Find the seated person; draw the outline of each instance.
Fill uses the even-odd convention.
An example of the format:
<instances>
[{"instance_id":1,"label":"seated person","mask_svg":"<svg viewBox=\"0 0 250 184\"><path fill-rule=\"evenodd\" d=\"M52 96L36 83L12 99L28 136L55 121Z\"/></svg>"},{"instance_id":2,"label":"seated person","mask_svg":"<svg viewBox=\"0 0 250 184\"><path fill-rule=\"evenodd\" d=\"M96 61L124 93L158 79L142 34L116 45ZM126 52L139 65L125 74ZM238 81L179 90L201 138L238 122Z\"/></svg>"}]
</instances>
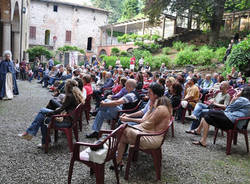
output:
<instances>
[{"instance_id":1,"label":"seated person","mask_svg":"<svg viewBox=\"0 0 250 184\"><path fill-rule=\"evenodd\" d=\"M214 92L216 92L220 90L221 83L224 81L224 77L220 75L221 76L218 76L217 82L214 84L212 88L210 88L209 93Z\"/></svg>"},{"instance_id":2,"label":"seated person","mask_svg":"<svg viewBox=\"0 0 250 184\"><path fill-rule=\"evenodd\" d=\"M93 97L96 101L96 110L99 107L101 99L101 94L104 92L105 88L109 88L113 86L114 82L112 78L111 79L112 75L110 72L107 72L105 76L106 78L106 80L102 87L98 90L94 90L93 95Z\"/></svg>"},{"instance_id":3,"label":"seated person","mask_svg":"<svg viewBox=\"0 0 250 184\"><path fill-rule=\"evenodd\" d=\"M128 93L127 89L126 91L125 83L126 85L127 78L123 77L122 77L120 81L121 85L122 85L122 89L117 93L116 94L107 96L108 99L112 99L113 100L118 99L122 97Z\"/></svg>"},{"instance_id":4,"label":"seated person","mask_svg":"<svg viewBox=\"0 0 250 184\"><path fill-rule=\"evenodd\" d=\"M54 82L58 80L62 80L63 76L66 76L66 71L65 73L63 65L60 65L58 71L56 75L54 76L49 77L49 79L48 83L50 86L54 84Z\"/></svg>"},{"instance_id":5,"label":"seated person","mask_svg":"<svg viewBox=\"0 0 250 184\"><path fill-rule=\"evenodd\" d=\"M172 115L172 107L170 102L168 98L164 96L156 100L155 104L154 105L155 110L153 112L152 107L150 109L143 118L141 123L137 125L133 126L130 126L125 129L122 135L118 148L117 160L118 166L122 166L123 165L122 161L123 153L125 152L126 146L127 144L134 145L136 140L137 134L144 133L153 133L160 132L167 128L169 125ZM140 138L140 148L145 149L155 149L161 146L163 135L159 135L161 136L144 136Z\"/></svg>"},{"instance_id":6,"label":"seated person","mask_svg":"<svg viewBox=\"0 0 250 184\"><path fill-rule=\"evenodd\" d=\"M211 75L209 74L208 73L205 77L205 78L202 82L200 86L200 91L202 94L202 100L201 98L202 102L203 102L205 98L205 95L208 94L209 90L213 87L214 84L212 80L211 79Z\"/></svg>"},{"instance_id":7,"label":"seated person","mask_svg":"<svg viewBox=\"0 0 250 184\"><path fill-rule=\"evenodd\" d=\"M229 87L229 83L225 81L223 81L220 88L221 90L221 92L217 93L217 95L213 98L208 101L209 105L202 103L197 103L191 116L189 116L185 117L196 121L193 122L191 126L191 130L192 130L198 127L200 122L201 114L203 112L208 112L210 108L211 109L217 108L226 109L227 106L229 105L231 97L230 96L227 92L227 91ZM190 130L189 130L185 132L190 134Z\"/></svg>"},{"instance_id":8,"label":"seated person","mask_svg":"<svg viewBox=\"0 0 250 184\"><path fill-rule=\"evenodd\" d=\"M143 109L134 113L128 114L125 113L120 116L120 121L122 122L126 122L130 125L134 125L142 123L142 120L145 115L149 110L149 109L154 110L153 106L155 102L158 98L163 96L164 94L164 88L159 84L154 82L150 84L148 92L149 100Z\"/></svg>"},{"instance_id":9,"label":"seated person","mask_svg":"<svg viewBox=\"0 0 250 184\"><path fill-rule=\"evenodd\" d=\"M93 90L90 81L91 83L91 76L87 74L85 76L84 74L82 78L83 84L83 88L85 89L86 93L87 94L83 96L93 95L91 94L93 94Z\"/></svg>"},{"instance_id":10,"label":"seated person","mask_svg":"<svg viewBox=\"0 0 250 184\"><path fill-rule=\"evenodd\" d=\"M177 82L176 82L171 85L169 91L170 91L169 95L170 94L169 98L171 102L173 109L178 107L179 106L181 102L182 94L181 94L183 89L182 88L181 84Z\"/></svg>"},{"instance_id":11,"label":"seated person","mask_svg":"<svg viewBox=\"0 0 250 184\"><path fill-rule=\"evenodd\" d=\"M46 141L47 127L46 123L49 123L51 119L50 116L57 114L59 114L64 111L68 112L66 113L71 113L77 106L77 105L81 103L85 104L85 99L83 98L82 93L78 87L78 85L77 81L68 79L66 83L65 90L66 93L65 96L63 103L61 107L55 110L53 110L46 108L42 108L33 121L29 128L27 128L26 132L22 134L19 134L20 137L27 140L31 140L34 135L35 137L38 131L40 127L41 128L42 138L42 144L38 146L40 147L44 147L45 141ZM67 117L62 121L64 122L56 122L56 126L61 127L71 127L72 123L72 117Z\"/></svg>"},{"instance_id":12,"label":"seated person","mask_svg":"<svg viewBox=\"0 0 250 184\"><path fill-rule=\"evenodd\" d=\"M136 107L139 102L140 101L139 96L135 90L136 86L136 81L133 79L128 79L125 86L128 92L126 95L121 98L117 100L113 100L105 99L107 100L101 102L100 105L100 107L98 111L92 127L93 132L87 135L86 137L89 138L96 138L98 137L98 133L100 130L102 126L104 120L111 120L117 117L117 114L119 110L124 110L131 109L135 107Z\"/></svg>"},{"instance_id":13,"label":"seated person","mask_svg":"<svg viewBox=\"0 0 250 184\"><path fill-rule=\"evenodd\" d=\"M201 130L203 129L203 133L202 138L198 141L194 141L193 144L198 145L205 147L206 147L207 142L207 138L209 129L209 125L215 126L217 128L224 130L233 129L234 125L236 119L250 116L250 87L248 86L247 86L233 98L230 105L226 107L225 111L215 110L212 109L202 115L202 119L200 124L198 128L192 131L193 134L199 135L201 134ZM242 129L246 123L246 121L242 121L238 124L237 128Z\"/></svg>"}]
</instances>

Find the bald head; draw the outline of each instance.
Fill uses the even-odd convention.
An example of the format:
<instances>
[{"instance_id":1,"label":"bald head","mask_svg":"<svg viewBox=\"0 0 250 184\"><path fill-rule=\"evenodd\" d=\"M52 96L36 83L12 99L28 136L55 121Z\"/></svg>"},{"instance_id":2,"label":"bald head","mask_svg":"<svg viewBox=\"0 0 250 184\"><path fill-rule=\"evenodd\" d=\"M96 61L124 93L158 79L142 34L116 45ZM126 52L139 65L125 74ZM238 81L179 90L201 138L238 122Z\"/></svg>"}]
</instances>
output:
<instances>
[{"instance_id":1,"label":"bald head","mask_svg":"<svg viewBox=\"0 0 250 184\"><path fill-rule=\"evenodd\" d=\"M136 81L137 80L132 79L128 79L125 85L126 88L128 92L129 92L133 91L136 87L137 86Z\"/></svg>"}]
</instances>

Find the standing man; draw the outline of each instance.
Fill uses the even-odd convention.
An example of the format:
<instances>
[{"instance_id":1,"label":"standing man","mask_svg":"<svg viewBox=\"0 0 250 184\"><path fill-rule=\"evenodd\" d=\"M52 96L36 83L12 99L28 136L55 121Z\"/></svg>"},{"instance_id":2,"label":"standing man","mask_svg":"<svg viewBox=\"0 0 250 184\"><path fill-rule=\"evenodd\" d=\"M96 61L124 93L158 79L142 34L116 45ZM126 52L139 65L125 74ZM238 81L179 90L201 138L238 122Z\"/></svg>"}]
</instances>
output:
<instances>
[{"instance_id":1,"label":"standing man","mask_svg":"<svg viewBox=\"0 0 250 184\"><path fill-rule=\"evenodd\" d=\"M130 60L130 70L133 71L134 71L136 59L134 55Z\"/></svg>"},{"instance_id":2,"label":"standing man","mask_svg":"<svg viewBox=\"0 0 250 184\"><path fill-rule=\"evenodd\" d=\"M51 70L54 65L54 59L56 58L52 57L49 61L48 65L49 63L49 70Z\"/></svg>"},{"instance_id":3,"label":"standing man","mask_svg":"<svg viewBox=\"0 0 250 184\"><path fill-rule=\"evenodd\" d=\"M144 57L142 56L139 61L139 67L138 71L142 71L141 70L144 66Z\"/></svg>"},{"instance_id":4,"label":"standing man","mask_svg":"<svg viewBox=\"0 0 250 184\"><path fill-rule=\"evenodd\" d=\"M4 54L4 60L0 62L0 99L13 99L13 94L17 95L19 94L17 85L16 80L16 75L14 65L12 61L11 60L11 51L5 51Z\"/></svg>"}]
</instances>

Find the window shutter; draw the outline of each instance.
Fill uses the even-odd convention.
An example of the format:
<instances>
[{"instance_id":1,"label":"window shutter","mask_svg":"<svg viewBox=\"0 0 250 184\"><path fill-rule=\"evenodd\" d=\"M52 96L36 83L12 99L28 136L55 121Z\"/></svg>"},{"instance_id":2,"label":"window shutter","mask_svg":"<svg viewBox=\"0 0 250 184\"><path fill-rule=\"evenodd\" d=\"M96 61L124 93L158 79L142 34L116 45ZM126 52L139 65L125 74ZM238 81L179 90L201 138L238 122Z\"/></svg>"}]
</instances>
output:
<instances>
[{"instance_id":1,"label":"window shutter","mask_svg":"<svg viewBox=\"0 0 250 184\"><path fill-rule=\"evenodd\" d=\"M71 42L71 31L66 31L66 42Z\"/></svg>"},{"instance_id":2,"label":"window shutter","mask_svg":"<svg viewBox=\"0 0 250 184\"><path fill-rule=\"evenodd\" d=\"M30 39L36 39L36 27L32 26L30 26Z\"/></svg>"}]
</instances>

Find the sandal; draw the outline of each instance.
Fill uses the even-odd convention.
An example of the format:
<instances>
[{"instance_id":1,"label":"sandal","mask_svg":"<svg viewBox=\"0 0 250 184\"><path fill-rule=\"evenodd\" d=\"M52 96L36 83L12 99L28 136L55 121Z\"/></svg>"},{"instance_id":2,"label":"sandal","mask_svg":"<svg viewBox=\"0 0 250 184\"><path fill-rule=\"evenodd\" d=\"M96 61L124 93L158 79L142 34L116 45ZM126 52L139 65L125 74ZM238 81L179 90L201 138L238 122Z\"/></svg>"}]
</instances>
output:
<instances>
[{"instance_id":1,"label":"sandal","mask_svg":"<svg viewBox=\"0 0 250 184\"><path fill-rule=\"evenodd\" d=\"M192 143L192 144L197 145L204 147L206 147L206 145L204 145L199 141L195 141L193 142Z\"/></svg>"},{"instance_id":2,"label":"sandal","mask_svg":"<svg viewBox=\"0 0 250 184\"><path fill-rule=\"evenodd\" d=\"M186 130L185 132L189 134L197 135L201 135L199 132L198 134L196 130Z\"/></svg>"},{"instance_id":3,"label":"sandal","mask_svg":"<svg viewBox=\"0 0 250 184\"><path fill-rule=\"evenodd\" d=\"M121 161L120 163L117 164L117 167L119 172L123 170L122 169L124 165ZM108 168L111 170L115 170L115 169L114 165L112 165Z\"/></svg>"}]
</instances>

